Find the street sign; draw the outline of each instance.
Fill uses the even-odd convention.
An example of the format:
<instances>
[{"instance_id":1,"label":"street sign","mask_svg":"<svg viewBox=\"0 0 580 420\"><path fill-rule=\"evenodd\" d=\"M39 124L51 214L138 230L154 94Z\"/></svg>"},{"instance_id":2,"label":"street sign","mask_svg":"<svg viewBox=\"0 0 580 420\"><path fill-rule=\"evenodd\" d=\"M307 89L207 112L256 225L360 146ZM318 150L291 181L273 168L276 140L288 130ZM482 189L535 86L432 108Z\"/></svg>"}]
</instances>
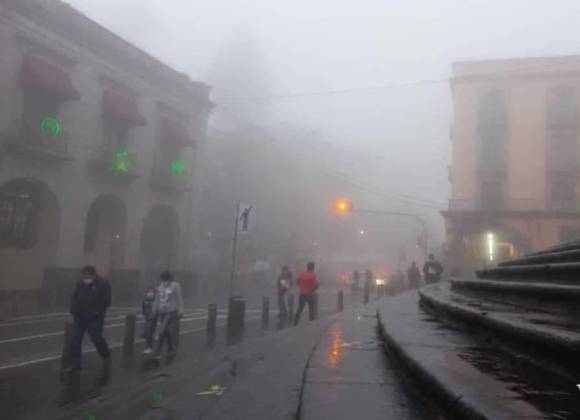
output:
<instances>
[{"instance_id":1,"label":"street sign","mask_svg":"<svg viewBox=\"0 0 580 420\"><path fill-rule=\"evenodd\" d=\"M238 233L247 233L250 231L254 217L253 209L252 205L243 204L239 203L237 207L237 229Z\"/></svg>"}]
</instances>

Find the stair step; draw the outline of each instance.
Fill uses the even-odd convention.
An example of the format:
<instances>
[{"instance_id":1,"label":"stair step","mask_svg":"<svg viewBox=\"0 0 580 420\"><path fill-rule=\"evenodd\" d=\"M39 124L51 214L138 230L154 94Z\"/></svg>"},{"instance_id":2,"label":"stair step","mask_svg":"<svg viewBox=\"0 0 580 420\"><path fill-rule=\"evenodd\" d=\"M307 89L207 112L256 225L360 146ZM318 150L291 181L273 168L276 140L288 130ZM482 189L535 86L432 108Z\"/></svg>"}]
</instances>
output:
<instances>
[{"instance_id":1,"label":"stair step","mask_svg":"<svg viewBox=\"0 0 580 420\"><path fill-rule=\"evenodd\" d=\"M433 313L437 314L447 319L452 319L463 322L475 329L484 329L492 332L508 341L516 342L522 345L526 344L539 353L546 354L557 360L559 364L577 370L579 366L577 354L580 348L580 324L576 318L562 315L549 311L532 311L527 307L511 303L493 301L482 296L471 296L455 292L451 288L449 284L438 284L424 287L420 291L421 303Z\"/></svg>"},{"instance_id":2,"label":"stair step","mask_svg":"<svg viewBox=\"0 0 580 420\"><path fill-rule=\"evenodd\" d=\"M489 345L482 344L465 333L447 326L421 309L418 304L417 292L409 292L385 300L378 308L379 322L385 338L386 351L399 359L424 386L438 396L462 418L475 419L573 419L580 411L580 399L576 385L555 375L549 375L526 361Z\"/></svg>"},{"instance_id":3,"label":"stair step","mask_svg":"<svg viewBox=\"0 0 580 420\"><path fill-rule=\"evenodd\" d=\"M478 278L483 279L513 281L536 281L540 280L546 282L568 284L580 284L580 262L569 262L565 263L537 264L522 265L500 266L493 268L478 270L476 272Z\"/></svg>"},{"instance_id":4,"label":"stair step","mask_svg":"<svg viewBox=\"0 0 580 420\"><path fill-rule=\"evenodd\" d=\"M543 282L529 282L486 280L471 280L456 278L451 278L451 286L454 291L471 296L484 298L498 302L519 305L532 311L557 313L567 316L580 316L580 286L558 284Z\"/></svg>"},{"instance_id":5,"label":"stair step","mask_svg":"<svg viewBox=\"0 0 580 420\"><path fill-rule=\"evenodd\" d=\"M547 252L537 255L527 255L521 258L514 260L504 262L499 264L499 267L503 267L527 265L540 264L561 263L580 262L580 248L571 249L562 251Z\"/></svg>"}]
</instances>

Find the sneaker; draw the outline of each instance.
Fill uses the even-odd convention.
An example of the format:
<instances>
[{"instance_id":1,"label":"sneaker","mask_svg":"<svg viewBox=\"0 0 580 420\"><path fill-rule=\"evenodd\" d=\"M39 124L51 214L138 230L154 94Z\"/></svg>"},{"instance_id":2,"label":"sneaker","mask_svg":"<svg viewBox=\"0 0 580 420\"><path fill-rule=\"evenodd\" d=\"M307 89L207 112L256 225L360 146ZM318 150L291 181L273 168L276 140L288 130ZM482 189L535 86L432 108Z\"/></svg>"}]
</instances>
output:
<instances>
[{"instance_id":1,"label":"sneaker","mask_svg":"<svg viewBox=\"0 0 580 420\"><path fill-rule=\"evenodd\" d=\"M63 374L80 374L81 370L79 367L68 366L63 368L62 367L61 372Z\"/></svg>"},{"instance_id":2,"label":"sneaker","mask_svg":"<svg viewBox=\"0 0 580 420\"><path fill-rule=\"evenodd\" d=\"M144 354L148 355L153 353L153 349L151 348L147 348L143 351L143 355Z\"/></svg>"}]
</instances>

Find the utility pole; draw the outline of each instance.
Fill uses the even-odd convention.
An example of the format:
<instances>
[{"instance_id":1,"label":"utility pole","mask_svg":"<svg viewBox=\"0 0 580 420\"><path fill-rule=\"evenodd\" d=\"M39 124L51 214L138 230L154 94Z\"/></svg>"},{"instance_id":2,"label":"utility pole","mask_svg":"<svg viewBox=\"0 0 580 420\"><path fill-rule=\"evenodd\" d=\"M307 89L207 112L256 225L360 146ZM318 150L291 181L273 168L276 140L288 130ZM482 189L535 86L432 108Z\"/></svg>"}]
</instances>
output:
<instances>
[{"instance_id":1,"label":"utility pole","mask_svg":"<svg viewBox=\"0 0 580 420\"><path fill-rule=\"evenodd\" d=\"M415 214L399 212L375 210L361 209L355 209L351 200L347 199L340 199L335 202L334 207L336 213L343 215L354 213L373 214L394 216L410 218L418 222L422 226L424 238L423 245L423 254L425 261L427 260L428 250L428 235L427 226L424 220Z\"/></svg>"},{"instance_id":2,"label":"utility pole","mask_svg":"<svg viewBox=\"0 0 580 420\"><path fill-rule=\"evenodd\" d=\"M235 281L236 275L237 253L238 232L239 212L240 205L238 202L235 209L235 216L234 231L233 240L232 259L230 277L230 299L233 295L233 286Z\"/></svg>"}]
</instances>

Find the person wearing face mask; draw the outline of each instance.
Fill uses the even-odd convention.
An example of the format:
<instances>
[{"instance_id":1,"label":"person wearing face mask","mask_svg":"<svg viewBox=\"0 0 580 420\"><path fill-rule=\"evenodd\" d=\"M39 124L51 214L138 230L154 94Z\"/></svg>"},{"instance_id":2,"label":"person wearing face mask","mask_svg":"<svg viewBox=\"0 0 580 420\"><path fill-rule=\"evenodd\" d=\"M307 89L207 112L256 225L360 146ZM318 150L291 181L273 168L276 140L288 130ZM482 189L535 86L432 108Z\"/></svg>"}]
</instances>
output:
<instances>
[{"instance_id":1,"label":"person wearing face mask","mask_svg":"<svg viewBox=\"0 0 580 420\"><path fill-rule=\"evenodd\" d=\"M153 315L158 317L159 324L158 339L155 348L155 358L160 359L163 346L166 341L167 345L167 351L170 359L175 355L175 348L177 344L178 324L178 320L183 316L184 310L183 299L179 283L173 279L170 272L166 271L160 275L160 282L155 299Z\"/></svg>"},{"instance_id":2,"label":"person wearing face mask","mask_svg":"<svg viewBox=\"0 0 580 420\"><path fill-rule=\"evenodd\" d=\"M144 317L144 324L143 337L146 343L146 347L143 353L145 354L149 354L153 353L153 337L155 330L157 322L157 317L154 313L155 293L155 289L151 286L147 291L144 299L142 303L142 313Z\"/></svg>"},{"instance_id":3,"label":"person wearing face mask","mask_svg":"<svg viewBox=\"0 0 580 420\"><path fill-rule=\"evenodd\" d=\"M109 283L97 274L95 267L91 266L84 266L81 271L81 279L77 282L71 297L70 311L74 320L70 345L70 365L64 368L64 372L81 372L81 355L83 336L86 331L103 361L103 371L102 380L107 381L110 373L111 360L110 349L103 335L103 328L106 311L111 302L111 291Z\"/></svg>"}]
</instances>

